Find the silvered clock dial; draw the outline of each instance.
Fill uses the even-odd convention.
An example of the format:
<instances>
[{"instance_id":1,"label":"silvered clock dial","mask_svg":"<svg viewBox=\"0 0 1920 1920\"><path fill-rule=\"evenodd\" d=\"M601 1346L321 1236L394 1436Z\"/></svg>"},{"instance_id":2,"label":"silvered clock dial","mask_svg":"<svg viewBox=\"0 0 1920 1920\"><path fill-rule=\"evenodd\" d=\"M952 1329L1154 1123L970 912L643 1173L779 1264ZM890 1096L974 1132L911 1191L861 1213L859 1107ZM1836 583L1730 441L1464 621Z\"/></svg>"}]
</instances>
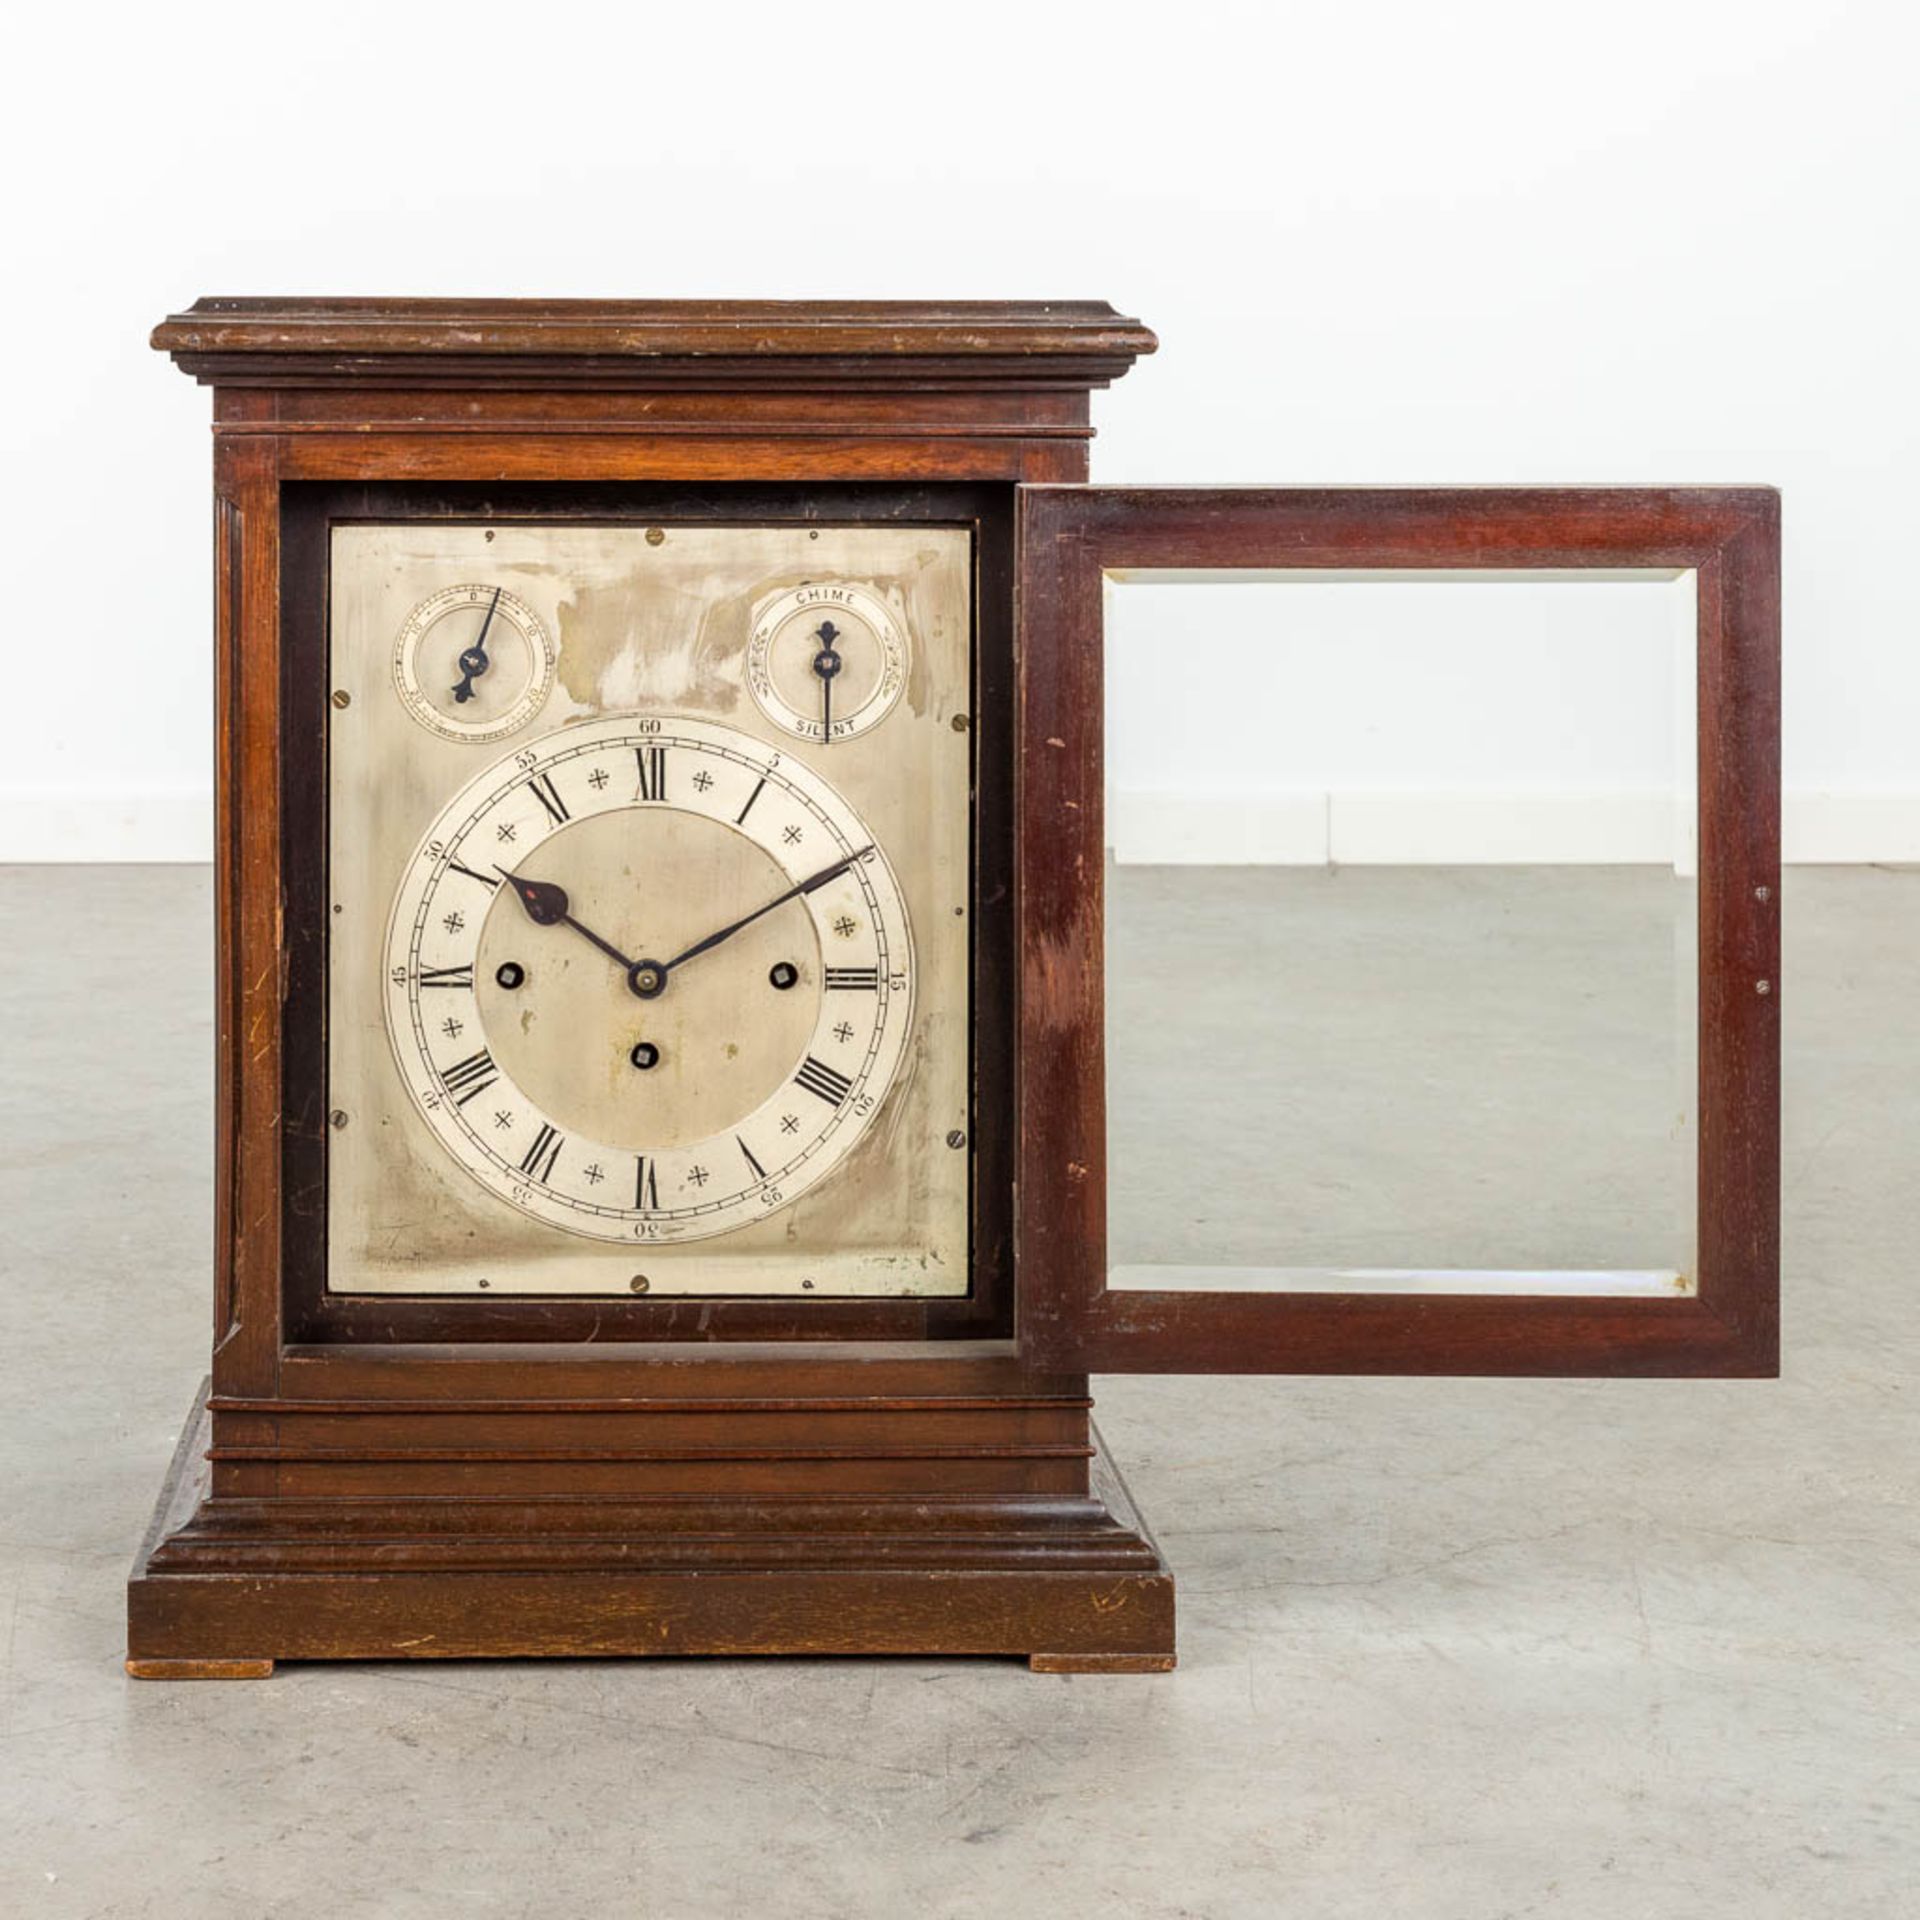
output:
<instances>
[{"instance_id":1,"label":"silvered clock dial","mask_svg":"<svg viewBox=\"0 0 1920 1920\"><path fill-rule=\"evenodd\" d=\"M330 1293L842 1298L966 1294L971 1280L972 533L965 527L527 520L336 524L330 536L326 1286Z\"/></svg>"},{"instance_id":2,"label":"silvered clock dial","mask_svg":"<svg viewBox=\"0 0 1920 1920\"><path fill-rule=\"evenodd\" d=\"M554 666L553 646L542 621L520 597L495 584L466 582L437 591L413 610L397 637L393 660L395 687L412 716L434 732L451 739L478 742L501 739L527 725L538 714L551 689Z\"/></svg>"},{"instance_id":3,"label":"silvered clock dial","mask_svg":"<svg viewBox=\"0 0 1920 1920\"><path fill-rule=\"evenodd\" d=\"M855 812L815 771L737 730L682 716L631 715L564 729L480 772L434 822L403 873L388 934L386 1015L400 1073L423 1118L462 1170L518 1210L575 1234L630 1244L711 1238L785 1206L836 1169L882 1108L910 1032L913 970L909 917L886 856Z\"/></svg>"},{"instance_id":4,"label":"silvered clock dial","mask_svg":"<svg viewBox=\"0 0 1920 1920\"><path fill-rule=\"evenodd\" d=\"M756 702L772 722L799 739L827 744L854 740L886 719L904 689L909 669L905 623L875 587L845 581L808 580L769 596L755 611L747 661L748 681Z\"/></svg>"}]
</instances>

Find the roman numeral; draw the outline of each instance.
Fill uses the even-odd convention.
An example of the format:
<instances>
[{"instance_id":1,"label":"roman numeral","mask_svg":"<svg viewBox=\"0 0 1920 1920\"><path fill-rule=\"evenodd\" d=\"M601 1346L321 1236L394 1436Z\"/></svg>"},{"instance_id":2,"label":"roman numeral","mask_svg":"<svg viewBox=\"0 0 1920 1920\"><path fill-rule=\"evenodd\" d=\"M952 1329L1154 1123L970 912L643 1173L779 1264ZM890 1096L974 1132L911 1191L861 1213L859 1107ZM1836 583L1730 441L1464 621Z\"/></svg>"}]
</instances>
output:
<instances>
[{"instance_id":1,"label":"roman numeral","mask_svg":"<svg viewBox=\"0 0 1920 1920\"><path fill-rule=\"evenodd\" d=\"M740 1136L736 1135L736 1142L756 1179L765 1180L766 1171Z\"/></svg>"},{"instance_id":2,"label":"roman numeral","mask_svg":"<svg viewBox=\"0 0 1920 1920\"><path fill-rule=\"evenodd\" d=\"M642 1211L659 1209L657 1186L657 1163L642 1155L636 1157L636 1171L635 1208Z\"/></svg>"},{"instance_id":3,"label":"roman numeral","mask_svg":"<svg viewBox=\"0 0 1920 1920\"><path fill-rule=\"evenodd\" d=\"M737 816L735 824L743 824L746 818L766 784L766 779L764 775L758 782Z\"/></svg>"},{"instance_id":4,"label":"roman numeral","mask_svg":"<svg viewBox=\"0 0 1920 1920\"><path fill-rule=\"evenodd\" d=\"M526 784L539 800L555 825L564 824L570 817L567 807L559 795L550 774L539 774L531 777Z\"/></svg>"},{"instance_id":5,"label":"roman numeral","mask_svg":"<svg viewBox=\"0 0 1920 1920\"><path fill-rule=\"evenodd\" d=\"M809 1055L794 1077L796 1083L832 1106L837 1107L851 1090L852 1080Z\"/></svg>"},{"instance_id":6,"label":"roman numeral","mask_svg":"<svg viewBox=\"0 0 1920 1920\"><path fill-rule=\"evenodd\" d=\"M462 874L485 885L491 889L497 889L500 883L498 877L490 877L474 870L453 859L448 859L447 864L449 870Z\"/></svg>"},{"instance_id":7,"label":"roman numeral","mask_svg":"<svg viewBox=\"0 0 1920 1920\"><path fill-rule=\"evenodd\" d=\"M635 747L635 752L638 769L638 788L636 798L642 801L664 801L666 797L666 748L659 746Z\"/></svg>"},{"instance_id":8,"label":"roman numeral","mask_svg":"<svg viewBox=\"0 0 1920 1920\"><path fill-rule=\"evenodd\" d=\"M558 1155L565 1144L565 1138L550 1124L543 1123L521 1163L522 1170L532 1178L545 1183L551 1181Z\"/></svg>"},{"instance_id":9,"label":"roman numeral","mask_svg":"<svg viewBox=\"0 0 1920 1920\"><path fill-rule=\"evenodd\" d=\"M482 1050L441 1073L442 1083L448 1092L455 1095L457 1105L462 1105L494 1084L498 1072L489 1051Z\"/></svg>"},{"instance_id":10,"label":"roman numeral","mask_svg":"<svg viewBox=\"0 0 1920 1920\"><path fill-rule=\"evenodd\" d=\"M421 988L472 988L474 984L474 971L472 963L444 968L422 967L419 972L418 983Z\"/></svg>"},{"instance_id":11,"label":"roman numeral","mask_svg":"<svg viewBox=\"0 0 1920 1920\"><path fill-rule=\"evenodd\" d=\"M828 967L824 969L825 990L860 991L878 992L878 967Z\"/></svg>"}]
</instances>

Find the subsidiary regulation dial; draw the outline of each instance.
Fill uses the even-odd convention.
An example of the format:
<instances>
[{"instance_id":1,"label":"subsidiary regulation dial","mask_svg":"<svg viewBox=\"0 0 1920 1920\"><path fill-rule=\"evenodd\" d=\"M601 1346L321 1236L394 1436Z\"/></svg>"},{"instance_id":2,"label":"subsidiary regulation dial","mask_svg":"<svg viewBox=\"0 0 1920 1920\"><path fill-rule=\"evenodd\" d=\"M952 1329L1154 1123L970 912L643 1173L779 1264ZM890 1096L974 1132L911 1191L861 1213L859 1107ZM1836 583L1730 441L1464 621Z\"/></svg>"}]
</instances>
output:
<instances>
[{"instance_id":1,"label":"subsidiary regulation dial","mask_svg":"<svg viewBox=\"0 0 1920 1920\"><path fill-rule=\"evenodd\" d=\"M875 728L894 707L905 687L909 663L908 640L904 625L872 587L814 581L765 598L756 608L747 657L747 680L755 701L770 721L800 740L825 745L847 742Z\"/></svg>"},{"instance_id":2,"label":"subsidiary regulation dial","mask_svg":"<svg viewBox=\"0 0 1920 1920\"><path fill-rule=\"evenodd\" d=\"M553 686L555 650L543 623L526 603L494 583L462 583L436 593L413 610L397 636L393 658L394 681L400 698L416 721L442 737L471 744L499 740L527 724L542 708Z\"/></svg>"}]
</instances>

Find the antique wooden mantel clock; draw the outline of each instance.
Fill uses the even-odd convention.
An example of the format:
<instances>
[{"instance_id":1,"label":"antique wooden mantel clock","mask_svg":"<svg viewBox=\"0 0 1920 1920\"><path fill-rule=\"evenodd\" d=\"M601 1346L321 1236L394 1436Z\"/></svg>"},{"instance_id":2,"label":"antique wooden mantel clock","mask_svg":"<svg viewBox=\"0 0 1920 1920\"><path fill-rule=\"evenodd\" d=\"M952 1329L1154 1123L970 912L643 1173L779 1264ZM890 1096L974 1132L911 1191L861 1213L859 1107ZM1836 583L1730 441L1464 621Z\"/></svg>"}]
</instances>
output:
<instances>
[{"instance_id":1,"label":"antique wooden mantel clock","mask_svg":"<svg viewBox=\"0 0 1920 1920\"><path fill-rule=\"evenodd\" d=\"M218 1188L212 1380L188 1423L130 1587L129 1670L140 1677L264 1676L280 1658L847 1652L1020 1655L1046 1671L1156 1671L1174 1658L1173 1579L1099 1450L1087 1385L1093 1371L1767 1375L1776 1366L1777 502L1763 490L1147 491L1087 487L1088 400L1156 342L1103 303L869 305L207 299L161 325L153 342L214 391L218 778ZM1462 570L1686 572L1698 585L1697 1195L1692 1253L1649 1286L1578 1273L1431 1285L1333 1269L1269 1288L1118 1286L1109 1275L1103 1029L1102 584L1111 577ZM1270 1168L1277 1269L1285 1264L1288 1168Z\"/></svg>"}]
</instances>

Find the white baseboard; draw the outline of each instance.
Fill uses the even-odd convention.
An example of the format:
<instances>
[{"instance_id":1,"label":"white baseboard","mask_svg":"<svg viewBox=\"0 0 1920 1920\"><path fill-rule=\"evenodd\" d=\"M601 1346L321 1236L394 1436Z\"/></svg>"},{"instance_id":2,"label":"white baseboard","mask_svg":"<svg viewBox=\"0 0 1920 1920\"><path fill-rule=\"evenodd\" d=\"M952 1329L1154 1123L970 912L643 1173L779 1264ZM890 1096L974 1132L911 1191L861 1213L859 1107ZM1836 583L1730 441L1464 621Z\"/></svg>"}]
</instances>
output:
<instances>
[{"instance_id":1,"label":"white baseboard","mask_svg":"<svg viewBox=\"0 0 1920 1920\"><path fill-rule=\"evenodd\" d=\"M1899 865L1920 862L1920 793L1808 791L1789 792L1784 807L1783 854L1786 861L1798 864L1874 863Z\"/></svg>"},{"instance_id":2,"label":"white baseboard","mask_svg":"<svg viewBox=\"0 0 1920 1920\"><path fill-rule=\"evenodd\" d=\"M1328 797L1329 857L1334 864L1663 864L1674 860L1676 841L1687 833L1672 796L1661 793L1507 795L1435 792L1431 793L1337 793Z\"/></svg>"},{"instance_id":3,"label":"white baseboard","mask_svg":"<svg viewBox=\"0 0 1920 1920\"><path fill-rule=\"evenodd\" d=\"M1284 793L1249 796L1135 791L1111 795L1107 828L1116 859L1131 864L1623 863L1664 860L1670 843L1669 799L1653 794L1579 795ZM212 858L211 798L203 791L97 793L0 790L0 863L203 862ZM1805 790L1787 794L1783 847L1787 861L1801 864L1920 863L1920 793Z\"/></svg>"},{"instance_id":4,"label":"white baseboard","mask_svg":"<svg viewBox=\"0 0 1920 1920\"><path fill-rule=\"evenodd\" d=\"M1131 791L1112 794L1108 804L1107 837L1116 859L1127 864L1288 865L1318 866L1328 863L1330 795L1322 793L1283 793L1237 796Z\"/></svg>"},{"instance_id":5,"label":"white baseboard","mask_svg":"<svg viewBox=\"0 0 1920 1920\"><path fill-rule=\"evenodd\" d=\"M1645 792L1591 793L1315 792L1220 795L1120 790L1108 796L1108 841L1116 859L1124 864L1628 864L1665 862L1673 857L1675 825L1671 795ZM1784 858L1798 864L1920 862L1920 793L1810 791L1789 792L1784 807Z\"/></svg>"},{"instance_id":6,"label":"white baseboard","mask_svg":"<svg viewBox=\"0 0 1920 1920\"><path fill-rule=\"evenodd\" d=\"M9 793L0 789L0 863L201 863L212 858L212 801L209 791L181 791L98 793L41 790Z\"/></svg>"}]
</instances>

